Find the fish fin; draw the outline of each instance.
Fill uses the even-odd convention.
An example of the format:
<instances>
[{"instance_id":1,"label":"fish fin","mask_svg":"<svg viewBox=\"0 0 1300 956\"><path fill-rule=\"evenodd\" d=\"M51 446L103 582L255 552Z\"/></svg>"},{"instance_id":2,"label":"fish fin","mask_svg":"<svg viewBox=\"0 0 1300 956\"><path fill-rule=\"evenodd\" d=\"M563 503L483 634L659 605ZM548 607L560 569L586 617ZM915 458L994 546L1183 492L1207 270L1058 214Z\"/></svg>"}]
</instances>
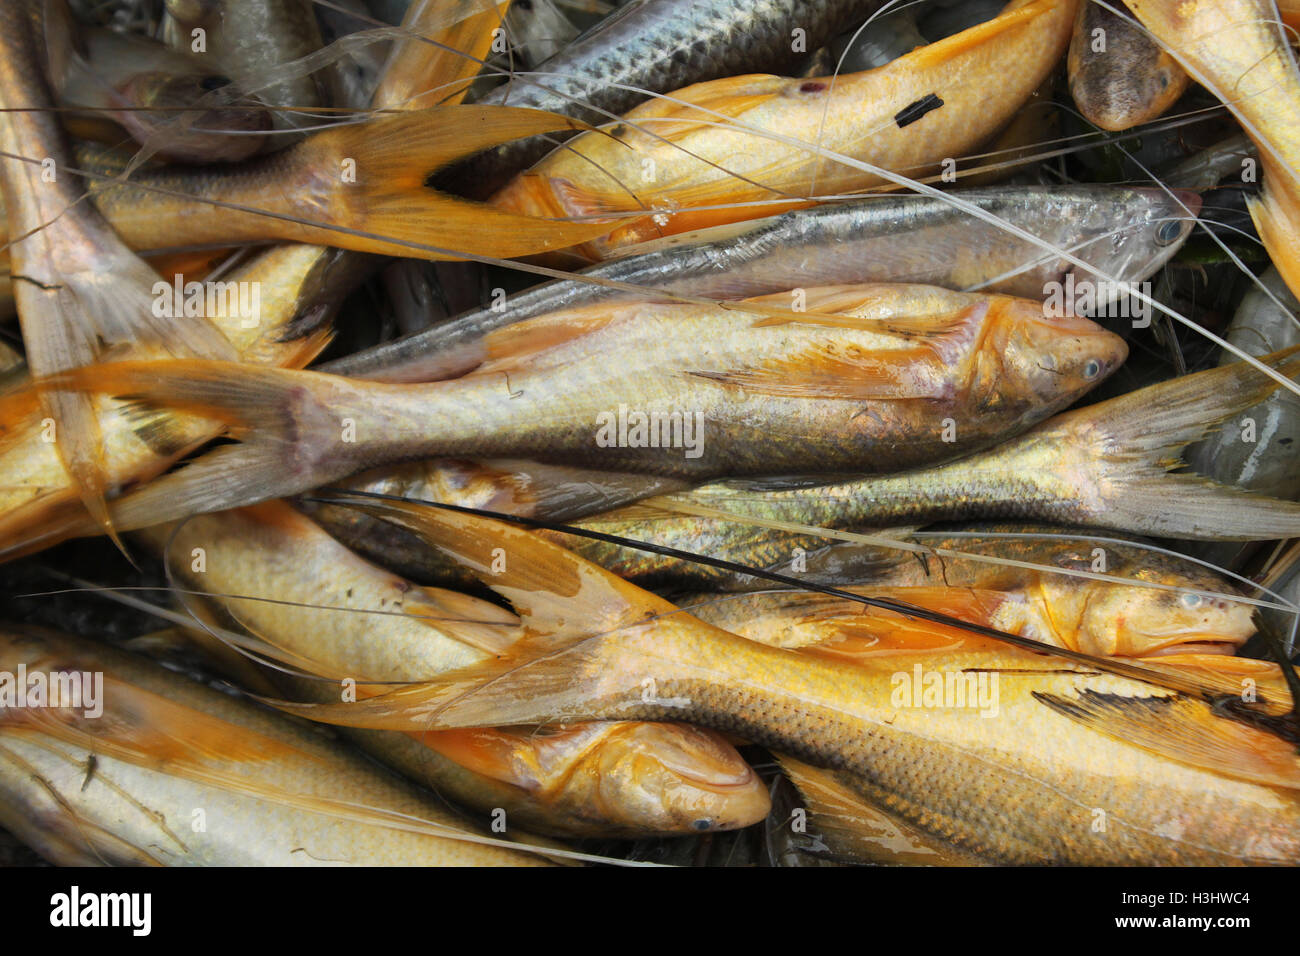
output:
<instances>
[{"instance_id":1,"label":"fish fin","mask_svg":"<svg viewBox=\"0 0 1300 956\"><path fill-rule=\"evenodd\" d=\"M1142 527L1147 534L1222 540L1263 540L1300 535L1300 504L1253 494L1193 473L1170 471L1183 465L1181 454L1186 445L1203 438L1226 419L1259 403L1279 386L1245 361L1194 373L1060 416L1050 427L1066 429L1065 440L1096 449L1095 460L1103 472L1108 490L1105 497L1107 526ZM1258 359L1288 377L1300 373L1299 345Z\"/></svg>"},{"instance_id":2,"label":"fish fin","mask_svg":"<svg viewBox=\"0 0 1300 956\"><path fill-rule=\"evenodd\" d=\"M376 696L343 703L300 703L278 700L265 701L280 710L318 722L367 729L388 729L414 733L478 727L574 723L573 715L601 688L600 714L589 719L636 719L640 696L640 680L647 671L621 665L612 671L611 645L619 635L601 634L557 647L545 641L521 641L505 656L444 674L430 681L407 685ZM614 700L603 699L613 690Z\"/></svg>"},{"instance_id":3,"label":"fish fin","mask_svg":"<svg viewBox=\"0 0 1300 956\"><path fill-rule=\"evenodd\" d=\"M1275 172L1266 155L1264 159L1264 189L1260 196L1246 195L1246 204L1257 231L1274 264L1293 295L1300 296L1300 201L1286 184L1286 177Z\"/></svg>"},{"instance_id":4,"label":"fish fin","mask_svg":"<svg viewBox=\"0 0 1300 956\"><path fill-rule=\"evenodd\" d=\"M356 470L347 458L348 444L341 441L340 424L350 407L361 416L367 400L348 380L315 372L257 367L244 364L195 360L111 362L58 374L41 385L107 393L122 398L189 412L229 427L229 434L243 439L239 445L223 445L111 502L114 522L123 529L144 527L199 513L229 509L302 491L303 477L309 473L327 482Z\"/></svg>"},{"instance_id":5,"label":"fish fin","mask_svg":"<svg viewBox=\"0 0 1300 956\"><path fill-rule=\"evenodd\" d=\"M471 374L497 374L521 368L532 358L540 353L595 332L611 323L617 314L617 308L606 304L549 314L509 325L490 332L482 339L487 358Z\"/></svg>"},{"instance_id":6,"label":"fish fin","mask_svg":"<svg viewBox=\"0 0 1300 956\"><path fill-rule=\"evenodd\" d=\"M496 40L510 0L456 0L449 4L416 3L409 6L401 28L415 35L394 42L372 102L372 108L411 110L461 102Z\"/></svg>"},{"instance_id":7,"label":"fish fin","mask_svg":"<svg viewBox=\"0 0 1300 956\"><path fill-rule=\"evenodd\" d=\"M693 375L772 395L813 395L849 400L879 400L944 397L951 388L950 375L980 341L991 306L990 300L981 300L966 308L939 316L866 318L846 313L850 308L863 308L865 304L861 291L833 288L818 291L811 303L827 311L759 320L754 327L781 325L834 326L894 333L919 340L914 346L897 349L865 350L815 345L791 356L753 369L692 371ZM773 298L769 296L757 299L760 306ZM778 301L788 295L778 294Z\"/></svg>"},{"instance_id":8,"label":"fish fin","mask_svg":"<svg viewBox=\"0 0 1300 956\"><path fill-rule=\"evenodd\" d=\"M529 633L554 639L615 629L677 610L675 606L633 585L576 554L529 531L502 522L435 507L400 501L348 496L345 503L358 510L403 526L451 557L512 604Z\"/></svg>"},{"instance_id":9,"label":"fish fin","mask_svg":"<svg viewBox=\"0 0 1300 956\"><path fill-rule=\"evenodd\" d=\"M233 346L203 318L160 319L153 316L154 299L148 290L159 277L113 237L109 243L94 252L96 262L66 262L67 254L51 255L36 277L17 279L19 267L24 276L36 270L16 263L14 291L30 368L36 377L92 364L111 346L138 343L159 344L171 355L234 358ZM58 432L56 448L86 507L98 525L118 543L105 502L108 486L99 423L92 398L59 390L42 391L40 398L45 416L55 421ZM53 243L56 238L43 230L19 241L25 246L38 242Z\"/></svg>"},{"instance_id":10,"label":"fish fin","mask_svg":"<svg viewBox=\"0 0 1300 956\"><path fill-rule=\"evenodd\" d=\"M1207 705L1180 694L1140 697L1121 696L1086 689L1073 699L1035 691L1034 698L1059 714L1106 735L1176 761L1251 782L1290 789L1300 788L1300 761L1294 745L1264 731L1215 715Z\"/></svg>"},{"instance_id":11,"label":"fish fin","mask_svg":"<svg viewBox=\"0 0 1300 956\"><path fill-rule=\"evenodd\" d=\"M536 110L491 106L448 106L402 114L364 123L345 124L319 133L300 145L295 164L318 177L321 170L339 170L349 159L355 164L356 182L335 193L339 201L329 204L330 225L345 227L349 232L302 225L303 240L385 255L456 260L465 254L511 258L561 249L598 238L608 232L608 226L525 216L437 191L428 185L431 176L454 162L513 139L564 129L587 129L581 122ZM312 224L321 221L319 203L291 201L289 206ZM445 251L432 252L424 246L436 246Z\"/></svg>"},{"instance_id":12,"label":"fish fin","mask_svg":"<svg viewBox=\"0 0 1300 956\"><path fill-rule=\"evenodd\" d=\"M871 804L848 783L852 775L814 767L786 755L777 754L778 763L804 799L811 822L833 856L858 862L904 865L967 865L975 861L966 854Z\"/></svg>"},{"instance_id":13,"label":"fish fin","mask_svg":"<svg viewBox=\"0 0 1300 956\"><path fill-rule=\"evenodd\" d=\"M983 638L958 628L912 618L888 610L837 600L832 607L821 607L803 623L819 636L819 640L802 645L799 650L828 657L847 658L860 662L883 656L895 661L901 652L911 657L984 649L1003 650L1005 645L991 638ZM974 623L993 626L996 610L1006 599L1001 592L936 586L926 587L852 589L873 597L898 600Z\"/></svg>"},{"instance_id":14,"label":"fish fin","mask_svg":"<svg viewBox=\"0 0 1300 956\"><path fill-rule=\"evenodd\" d=\"M950 60L990 42L1006 31L1018 28L1057 8L1067 0L1036 0L1036 2L1023 3L1016 9L1006 9L997 16L944 39L920 47L880 68L907 73L918 70L932 70L941 68ZM1068 41L1074 18L1070 17L1066 24L1062 44Z\"/></svg>"}]
</instances>

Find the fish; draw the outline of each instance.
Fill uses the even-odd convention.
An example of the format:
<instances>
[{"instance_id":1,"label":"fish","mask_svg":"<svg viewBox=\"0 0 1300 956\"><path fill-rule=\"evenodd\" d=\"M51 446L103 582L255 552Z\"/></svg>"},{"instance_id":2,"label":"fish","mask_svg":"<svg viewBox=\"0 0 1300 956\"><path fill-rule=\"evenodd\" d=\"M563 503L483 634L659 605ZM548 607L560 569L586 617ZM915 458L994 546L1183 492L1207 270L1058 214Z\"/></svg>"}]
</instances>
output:
<instances>
[{"instance_id":1,"label":"fish","mask_svg":"<svg viewBox=\"0 0 1300 956\"><path fill-rule=\"evenodd\" d=\"M8 700L0 704L0 823L56 865L275 866L350 865L539 865L548 860L476 833L435 798L388 774L310 728L284 720L267 710L96 642L24 628L7 627L0 632L0 659L7 674L47 675L56 671L99 681L102 716L91 717L84 708L14 706L13 686Z\"/></svg>"},{"instance_id":2,"label":"fish","mask_svg":"<svg viewBox=\"0 0 1300 956\"><path fill-rule=\"evenodd\" d=\"M244 363L303 365L328 341L329 322L341 293L363 277L369 265L365 258L349 259L338 250L317 250L309 246L287 245L265 251L225 275L222 285L199 286L205 293L203 307ZM76 530L95 526L58 454L60 427L40 413L37 393L28 381L0 398L0 537L12 543L32 539L51 544ZM142 408L140 404L99 398L93 406L104 451L102 465L107 489L112 495L161 473L182 456L220 434L221 427L192 416ZM165 291L162 302L175 311L177 281L184 287L187 275L162 280L155 272L154 279ZM138 345L131 354L144 358L158 353Z\"/></svg>"},{"instance_id":3,"label":"fish","mask_svg":"<svg viewBox=\"0 0 1300 956\"><path fill-rule=\"evenodd\" d=\"M996 525L965 528L959 537L945 537L943 529L911 540L940 552L934 555L900 552L864 581L842 586L849 593L891 598L1092 655L1138 657L1178 654L1233 654L1255 631L1250 604L1232 599L1240 593L1229 581L1196 563L1151 550L1075 538L1068 529L1033 525ZM682 597L676 602L697 618L732 633L773 646L822 649L829 654L873 654L872 637L886 647L893 634L915 631L893 613L822 594L783 590L721 596L700 594ZM953 629L924 625L938 645L957 634ZM953 551L1015 562L1014 566L952 556ZM1102 566L1106 580L1062 574L1060 570L1097 574Z\"/></svg>"},{"instance_id":4,"label":"fish","mask_svg":"<svg viewBox=\"0 0 1300 956\"><path fill-rule=\"evenodd\" d=\"M644 0L623 6L525 75L513 76L477 102L540 109L597 124L624 113L643 100L694 84L756 70L786 70L844 28L877 12L884 0L760 0L742 5L720 0ZM552 135L497 147L448 174L451 185L459 192L484 199L548 153L563 137Z\"/></svg>"},{"instance_id":5,"label":"fish","mask_svg":"<svg viewBox=\"0 0 1300 956\"><path fill-rule=\"evenodd\" d=\"M197 163L241 161L259 151L266 143L272 124L270 115L238 91L229 78L204 67L208 65L145 38L102 29L85 29L78 33L79 44L64 58L61 75L50 77L59 105L89 112L83 115L99 119L108 116L161 160ZM87 128L79 114L64 119L73 123L73 132L85 135Z\"/></svg>"},{"instance_id":6,"label":"fish","mask_svg":"<svg viewBox=\"0 0 1300 956\"><path fill-rule=\"evenodd\" d=\"M69 373L50 381L214 416L237 425L241 443L217 449L175 474L114 501L114 521L124 529L295 494L385 463L441 456L524 457L698 480L722 474L773 474L809 465L832 472L859 465L887 472L989 446L1068 404L1106 377L1127 354L1122 340L1084 318L1045 316L1041 304L1007 297L956 293L928 286L878 284L805 290L806 314L793 313L788 292L715 308L644 303L601 305L544 316L494 333L488 362L459 379L412 386L362 382L329 375L210 363L118 362ZM626 431L633 411L646 435ZM651 411L665 433L647 434ZM782 434L800 437L788 446L770 438Z\"/></svg>"},{"instance_id":7,"label":"fish","mask_svg":"<svg viewBox=\"0 0 1300 956\"><path fill-rule=\"evenodd\" d=\"M1131 0L1128 7L1143 25L1192 77L1222 100L1260 151L1263 194L1246 200L1250 214L1267 252L1294 295L1300 295L1300 264L1295 251L1300 248L1300 133L1286 120L1300 103L1300 73L1272 0L1225 0L1218 2L1167 0Z\"/></svg>"},{"instance_id":8,"label":"fish","mask_svg":"<svg viewBox=\"0 0 1300 956\"><path fill-rule=\"evenodd\" d=\"M1149 122L1163 115L1181 96L1190 84L1190 78L1174 59L1126 16L1095 3L1085 1L1079 7L1068 55L1069 84L1074 103L1089 122L1103 130L1122 131ZM1113 5L1125 14L1124 3Z\"/></svg>"},{"instance_id":9,"label":"fish","mask_svg":"<svg viewBox=\"0 0 1300 956\"><path fill-rule=\"evenodd\" d=\"M409 382L449 378L472 368L484 359L483 337L491 331L547 312L638 295L727 299L766 294L800 287L881 281L911 282L1037 298L1081 280L1094 281L1077 267L952 206L942 198L899 195L825 205L752 222L673 237L588 268L570 278L543 284L436 326L318 366L319 371L380 381ZM957 191L962 199L1077 256L1121 282L1138 282L1151 276L1179 250L1192 230L1201 199L1194 192L1098 186L1000 187ZM624 283L620 289L603 282Z\"/></svg>"},{"instance_id":10,"label":"fish","mask_svg":"<svg viewBox=\"0 0 1300 956\"><path fill-rule=\"evenodd\" d=\"M1231 417L1216 433L1189 449L1185 457L1196 471L1226 484L1275 498L1293 500L1300 498L1300 476L1295 467L1295 457L1300 444L1300 397L1281 391ZM1287 288L1279 272L1272 267L1259 278L1263 286L1249 288L1240 302L1225 338L1249 354L1257 356L1300 344L1300 330L1295 317L1300 311L1300 304ZM1219 365L1231 360L1221 353Z\"/></svg>"},{"instance_id":11,"label":"fish","mask_svg":"<svg viewBox=\"0 0 1300 956\"><path fill-rule=\"evenodd\" d=\"M139 343L162 345L170 354L226 358L233 356L226 339L201 317L182 316L162 321L152 313L150 289L156 275L125 245L93 207L85 203L82 186L68 170L68 147L54 112L44 53L46 6L43 0L16 0L0 9L0 148L0 189L8 224L10 269L28 363L36 376L93 363L110 346ZM111 532L104 499L103 446L89 397L52 390L40 395L43 414L59 424L58 456L100 528ZM58 4L49 5L57 18Z\"/></svg>"},{"instance_id":12,"label":"fish","mask_svg":"<svg viewBox=\"0 0 1300 956\"><path fill-rule=\"evenodd\" d=\"M455 260L477 255L512 257L555 249L600 233L603 226L520 217L449 196L426 186L430 174L458 157L500 140L568 125L573 121L533 111L455 105L335 125L281 151L234 164L198 168L176 166L139 170L127 181L106 177L93 180L89 189L97 207L125 243L136 249L278 240L312 243L378 254Z\"/></svg>"},{"instance_id":13,"label":"fish","mask_svg":"<svg viewBox=\"0 0 1300 956\"><path fill-rule=\"evenodd\" d=\"M1040 521L1180 539L1207 540L1268 540L1300 534L1300 504L1250 493L1179 469L1183 447L1208 435L1221 421L1259 403L1278 386L1245 363L1236 363L1183 376L1059 415L987 451L923 470L828 481L815 476L721 481L569 523L573 528L659 544L760 568L777 568L825 552L820 572L831 576L869 574L880 564L877 548L828 549L824 529L909 528L928 522L1003 518ZM754 589L754 579L665 556L647 554L614 542L574 538L558 530L545 533L629 580L699 588ZM1300 370L1293 348L1266 359L1292 377Z\"/></svg>"},{"instance_id":14,"label":"fish","mask_svg":"<svg viewBox=\"0 0 1300 956\"><path fill-rule=\"evenodd\" d=\"M609 235L570 251L577 259L596 261L629 244L813 205L818 196L861 191L888 181L871 171L837 161L837 157L918 176L938 171L943 159L955 162L1011 120L1065 52L1076 0L1014 0L1000 17L906 55L878 69L855 74L808 79L752 74L697 84L636 108L614 124L572 141L511 181L489 200L493 207L527 215L599 218L611 224ZM1012 76L1001 66L1010 60L1019 65Z\"/></svg>"},{"instance_id":15,"label":"fish","mask_svg":"<svg viewBox=\"0 0 1300 956\"><path fill-rule=\"evenodd\" d=\"M341 489L421 500L432 500L512 514L563 521L603 512L646 497L690 488L688 481L651 475L606 471L546 464L516 459L482 461L437 459L372 470L336 484ZM474 580L451 561L406 530L353 509L334 505L307 495L295 503L345 546L373 562L420 583L440 582L448 586L471 586Z\"/></svg>"},{"instance_id":16,"label":"fish","mask_svg":"<svg viewBox=\"0 0 1300 956\"><path fill-rule=\"evenodd\" d=\"M359 504L414 528L476 571L538 629L555 628L555 636L499 660L349 705L275 704L287 712L349 727L438 729L569 717L687 720L732 733L812 765L846 773L857 795L930 837L990 863L1097 865L1292 864L1300 858L1300 769L1294 747L1282 734L1215 705L1198 677L1176 690L1159 682L1176 673L1214 675L1200 654L1179 665L1134 664L1115 658L1046 656L973 634L937 651L924 640L898 639L899 652L852 661L763 645L700 622L672 604L524 530L476 516L394 502ZM1266 664L1213 655L1224 688L1243 689L1237 675L1269 670ZM503 548L515 558L504 574L490 574L492 548ZM577 625L587 636L555 645ZM1286 702L1262 694L1271 715Z\"/></svg>"},{"instance_id":17,"label":"fish","mask_svg":"<svg viewBox=\"0 0 1300 956\"><path fill-rule=\"evenodd\" d=\"M337 91L331 88L329 73L295 68L296 62L322 49L323 43L311 0L165 0L162 36L171 47L209 58L242 89L256 95L268 106L282 108L272 112L278 129L301 128L309 123L311 111L332 105Z\"/></svg>"},{"instance_id":18,"label":"fish","mask_svg":"<svg viewBox=\"0 0 1300 956\"><path fill-rule=\"evenodd\" d=\"M525 0L512 4L506 22L506 28L511 41L511 54L521 56L526 66L532 68L569 46L582 33L567 17L554 0Z\"/></svg>"},{"instance_id":19,"label":"fish","mask_svg":"<svg viewBox=\"0 0 1300 956\"><path fill-rule=\"evenodd\" d=\"M525 634L518 617L487 601L447 590L417 587L358 558L286 504L274 502L142 531L138 536L155 552L180 557L167 563L175 579L224 609L238 624L270 645L291 664L330 681L286 680L287 686L327 700L339 699L339 680L353 681L358 698L383 691L382 682L417 681L492 658ZM765 787L731 745L714 733L680 725L603 722L540 730L508 728L412 735L396 742L391 733L356 733L356 742L445 797L482 815L486 825L498 809L528 830L563 836L639 837L696 833L747 826L765 817L770 805ZM189 555L203 554L198 570Z\"/></svg>"}]
</instances>

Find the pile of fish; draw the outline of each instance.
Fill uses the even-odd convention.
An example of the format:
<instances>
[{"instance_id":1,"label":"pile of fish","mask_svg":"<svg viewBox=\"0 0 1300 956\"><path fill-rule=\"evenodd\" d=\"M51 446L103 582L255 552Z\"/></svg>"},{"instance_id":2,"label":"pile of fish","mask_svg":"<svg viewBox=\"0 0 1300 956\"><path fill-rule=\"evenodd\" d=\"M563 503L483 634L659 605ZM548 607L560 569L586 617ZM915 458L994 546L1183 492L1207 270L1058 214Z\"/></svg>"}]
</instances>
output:
<instances>
[{"instance_id":1,"label":"pile of fish","mask_svg":"<svg viewBox=\"0 0 1300 956\"><path fill-rule=\"evenodd\" d=\"M914 0L7 0L0 12L0 189L6 235L0 283L0 835L54 864L356 865L1247 865L1300 863L1300 680L1293 663L1300 610L1300 100L1300 4L1270 0Z\"/></svg>"}]
</instances>

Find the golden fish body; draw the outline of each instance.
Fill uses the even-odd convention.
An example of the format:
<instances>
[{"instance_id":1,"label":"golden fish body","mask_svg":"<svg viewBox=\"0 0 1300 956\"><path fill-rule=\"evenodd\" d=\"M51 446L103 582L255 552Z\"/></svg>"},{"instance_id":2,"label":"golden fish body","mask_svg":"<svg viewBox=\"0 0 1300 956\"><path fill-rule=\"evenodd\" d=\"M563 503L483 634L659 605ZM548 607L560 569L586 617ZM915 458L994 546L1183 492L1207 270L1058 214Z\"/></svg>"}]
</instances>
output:
<instances>
[{"instance_id":1,"label":"golden fish body","mask_svg":"<svg viewBox=\"0 0 1300 956\"><path fill-rule=\"evenodd\" d=\"M753 75L701 83L637 107L610 128L578 137L506 186L491 201L500 208L539 216L635 216L629 222L618 218L610 235L579 250L586 259L601 259L617 246L786 211L817 196L860 190L886 182L881 177L825 159L808 147L810 143L892 171L920 177L945 160L969 153L1015 114L1065 52L1076 5L1074 0L1016 0L1000 17L863 73L813 79ZM1016 62L1017 69L1008 73L1005 63Z\"/></svg>"},{"instance_id":2,"label":"golden fish body","mask_svg":"<svg viewBox=\"0 0 1300 956\"><path fill-rule=\"evenodd\" d=\"M380 771L313 730L119 652L71 638L7 630L0 638L0 658L9 673L70 670L103 676L102 716L85 716L84 709L0 707L0 822L53 862L65 865L532 865L546 861L529 853L450 838L470 831L436 799Z\"/></svg>"}]
</instances>

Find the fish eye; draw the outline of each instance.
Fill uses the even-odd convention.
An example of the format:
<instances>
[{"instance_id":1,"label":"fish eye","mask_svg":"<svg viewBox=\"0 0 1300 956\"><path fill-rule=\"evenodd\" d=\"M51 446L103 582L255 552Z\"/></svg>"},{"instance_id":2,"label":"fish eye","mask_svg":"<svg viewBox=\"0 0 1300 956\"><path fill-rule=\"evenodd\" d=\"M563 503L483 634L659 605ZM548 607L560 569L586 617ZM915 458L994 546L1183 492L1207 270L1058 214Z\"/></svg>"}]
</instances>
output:
<instances>
[{"instance_id":1,"label":"fish eye","mask_svg":"<svg viewBox=\"0 0 1300 956\"><path fill-rule=\"evenodd\" d=\"M1158 244L1167 245L1176 240L1182 232L1182 224L1177 220L1168 220L1161 225L1158 230L1155 237Z\"/></svg>"},{"instance_id":2,"label":"fish eye","mask_svg":"<svg viewBox=\"0 0 1300 956\"><path fill-rule=\"evenodd\" d=\"M1091 380L1097 377L1101 371L1101 363L1095 359L1091 359L1085 365L1082 373L1085 379Z\"/></svg>"},{"instance_id":3,"label":"fish eye","mask_svg":"<svg viewBox=\"0 0 1300 956\"><path fill-rule=\"evenodd\" d=\"M1202 596L1192 593L1185 593L1179 599L1180 603L1185 609L1194 610L1202 604Z\"/></svg>"}]
</instances>

